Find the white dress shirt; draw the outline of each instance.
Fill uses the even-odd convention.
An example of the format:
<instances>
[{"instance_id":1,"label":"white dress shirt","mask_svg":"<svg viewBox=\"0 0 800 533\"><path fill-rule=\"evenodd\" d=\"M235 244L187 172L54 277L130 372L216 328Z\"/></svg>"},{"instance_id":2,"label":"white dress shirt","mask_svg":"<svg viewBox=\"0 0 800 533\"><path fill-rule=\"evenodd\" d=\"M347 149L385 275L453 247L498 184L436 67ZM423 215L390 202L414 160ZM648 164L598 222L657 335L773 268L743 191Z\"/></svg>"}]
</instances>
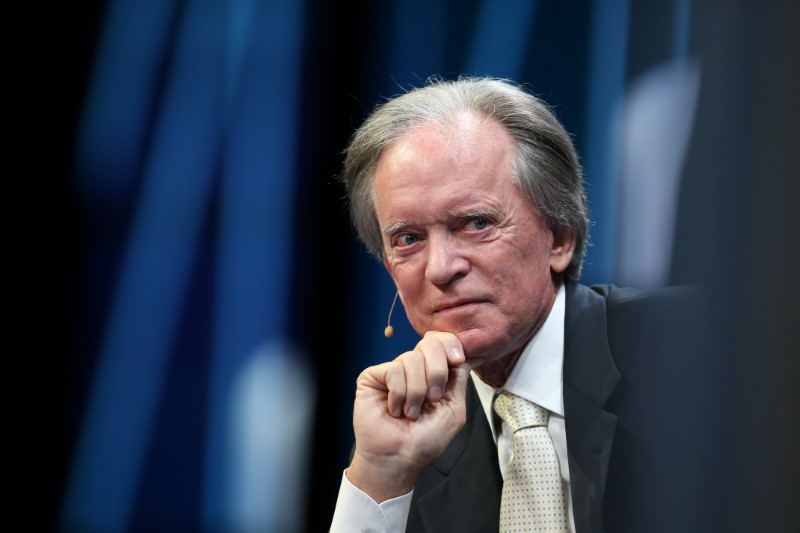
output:
<instances>
[{"instance_id":1,"label":"white dress shirt","mask_svg":"<svg viewBox=\"0 0 800 533\"><path fill-rule=\"evenodd\" d=\"M573 509L569 487L570 482L564 417L562 376L564 343L565 290L563 284L559 290L553 306L545 322L524 348L503 389L529 400L549 410L548 431L553 441L566 491L570 531L575 531ZM347 532L370 532L399 533L405 531L413 490L407 494L378 504L365 493L349 482L345 470L330 531L334 533ZM513 434L503 421L501 428L495 428L492 404L495 389L481 381L473 371L472 377L480 400L496 441L501 474L504 479L513 448Z\"/></svg>"}]
</instances>

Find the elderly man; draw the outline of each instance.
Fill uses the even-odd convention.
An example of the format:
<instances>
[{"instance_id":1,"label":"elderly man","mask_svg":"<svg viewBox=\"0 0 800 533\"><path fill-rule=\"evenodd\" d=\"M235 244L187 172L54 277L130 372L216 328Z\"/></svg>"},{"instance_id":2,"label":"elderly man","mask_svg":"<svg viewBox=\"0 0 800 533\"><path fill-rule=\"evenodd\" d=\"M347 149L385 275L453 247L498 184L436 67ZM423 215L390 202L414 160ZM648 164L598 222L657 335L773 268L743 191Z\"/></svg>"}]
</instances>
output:
<instances>
[{"instance_id":1,"label":"elderly man","mask_svg":"<svg viewBox=\"0 0 800 533\"><path fill-rule=\"evenodd\" d=\"M608 286L590 289L577 283L588 239L588 218L580 164L568 134L544 103L513 83L492 79L463 78L452 82L434 81L379 106L354 135L347 150L343 176L356 229L371 252L380 258L394 281L412 327L423 337L416 346L393 360L364 370L358 378L354 411L355 449L343 478L331 531L618 531L637 524L639 513L625 513L628 504L643 512L651 500L641 491L652 457L647 447L649 413L641 412L649 391L639 360L656 338L649 334L655 319L653 303L672 299Z\"/></svg>"}]
</instances>

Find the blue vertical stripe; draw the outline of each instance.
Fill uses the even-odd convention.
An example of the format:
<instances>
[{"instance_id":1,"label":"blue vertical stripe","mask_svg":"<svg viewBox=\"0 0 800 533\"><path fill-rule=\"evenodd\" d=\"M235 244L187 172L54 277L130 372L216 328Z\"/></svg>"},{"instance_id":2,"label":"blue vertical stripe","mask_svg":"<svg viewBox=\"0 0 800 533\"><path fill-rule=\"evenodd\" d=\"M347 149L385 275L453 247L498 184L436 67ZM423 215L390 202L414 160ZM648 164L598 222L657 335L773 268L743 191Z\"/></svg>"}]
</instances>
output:
<instances>
[{"instance_id":1,"label":"blue vertical stripe","mask_svg":"<svg viewBox=\"0 0 800 533\"><path fill-rule=\"evenodd\" d=\"M393 23L392 38L390 45L389 70L395 82L403 87L422 85L423 81L432 75L441 74L444 57L444 44L447 15L444 2L425 0L393 0L390 9ZM396 84L387 84L388 95L398 94L399 89Z\"/></svg>"},{"instance_id":2,"label":"blue vertical stripe","mask_svg":"<svg viewBox=\"0 0 800 533\"><path fill-rule=\"evenodd\" d=\"M176 2L167 0L144 0L137 2L118 0L110 5L85 102L76 149L76 171L77 183L84 199L99 204L110 204L132 194L140 168L149 114L153 107L160 64L165 55L171 29L170 22L174 16Z\"/></svg>"},{"instance_id":3,"label":"blue vertical stripe","mask_svg":"<svg viewBox=\"0 0 800 533\"><path fill-rule=\"evenodd\" d=\"M690 29L691 17L691 0L675 0L675 11L673 25L673 52L675 60L681 63L685 63L688 59L689 51Z\"/></svg>"},{"instance_id":4,"label":"blue vertical stripe","mask_svg":"<svg viewBox=\"0 0 800 533\"><path fill-rule=\"evenodd\" d=\"M300 67L302 63L302 3L291 0L267 1L234 0L231 4L232 22L229 36L229 73L236 78L228 80L230 111L223 155L216 309L204 498L204 524L208 530L234 529L236 502L230 500L236 492L233 487L230 442L233 388L239 374L265 341L285 338L288 328L293 230L292 226L297 154L297 118L300 114ZM263 424L279 427L281 421L264 419Z\"/></svg>"},{"instance_id":5,"label":"blue vertical stripe","mask_svg":"<svg viewBox=\"0 0 800 533\"><path fill-rule=\"evenodd\" d=\"M613 281L616 240L618 164L613 154L612 130L615 111L620 104L624 92L628 33L629 6L627 0L595 0L593 7L590 57L589 94L587 125L587 136L584 163L588 199L593 222L591 243L582 277L587 284Z\"/></svg>"},{"instance_id":6,"label":"blue vertical stripe","mask_svg":"<svg viewBox=\"0 0 800 533\"><path fill-rule=\"evenodd\" d=\"M538 2L531 0L513 0L509 1L495 0L482 0L477 19L477 29L469 45L470 49L467 72L476 75L485 75L508 78L519 81L528 51L525 46L532 36Z\"/></svg>"},{"instance_id":7,"label":"blue vertical stripe","mask_svg":"<svg viewBox=\"0 0 800 533\"><path fill-rule=\"evenodd\" d=\"M182 301L185 297L191 262L209 198L217 154L223 58L222 35L217 22L224 13L218 0L195 0L188 5L178 40L171 76L143 180L143 188L113 306L75 458L63 510L63 525L69 529L112 532L124 530L129 520L170 355ZM142 38L137 32L148 32L148 26L127 25L120 31Z\"/></svg>"}]
</instances>

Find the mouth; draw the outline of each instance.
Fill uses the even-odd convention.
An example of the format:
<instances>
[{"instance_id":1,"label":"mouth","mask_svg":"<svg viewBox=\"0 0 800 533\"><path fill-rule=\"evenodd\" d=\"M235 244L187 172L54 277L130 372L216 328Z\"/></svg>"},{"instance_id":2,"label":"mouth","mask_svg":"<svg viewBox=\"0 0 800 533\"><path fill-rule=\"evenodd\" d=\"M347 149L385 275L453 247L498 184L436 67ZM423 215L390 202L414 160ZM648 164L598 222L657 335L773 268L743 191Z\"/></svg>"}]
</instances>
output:
<instances>
[{"instance_id":1,"label":"mouth","mask_svg":"<svg viewBox=\"0 0 800 533\"><path fill-rule=\"evenodd\" d=\"M473 298L465 298L463 299L456 299L443 302L438 305L434 308L434 314L463 309L478 304L485 303L486 300Z\"/></svg>"}]
</instances>

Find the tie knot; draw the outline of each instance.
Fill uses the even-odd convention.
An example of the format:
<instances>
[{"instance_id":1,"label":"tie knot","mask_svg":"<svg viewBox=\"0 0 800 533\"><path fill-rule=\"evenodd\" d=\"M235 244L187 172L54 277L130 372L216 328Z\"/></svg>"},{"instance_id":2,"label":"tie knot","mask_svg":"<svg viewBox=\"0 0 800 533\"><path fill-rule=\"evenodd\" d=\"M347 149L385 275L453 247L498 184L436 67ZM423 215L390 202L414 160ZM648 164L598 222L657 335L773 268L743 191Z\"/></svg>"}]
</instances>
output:
<instances>
[{"instance_id":1,"label":"tie knot","mask_svg":"<svg viewBox=\"0 0 800 533\"><path fill-rule=\"evenodd\" d=\"M506 391L502 391L496 396L493 406L495 411L511 428L515 432L520 429L528 427L541 426L546 426L548 419L548 411L545 409L521 397L515 395Z\"/></svg>"}]
</instances>

